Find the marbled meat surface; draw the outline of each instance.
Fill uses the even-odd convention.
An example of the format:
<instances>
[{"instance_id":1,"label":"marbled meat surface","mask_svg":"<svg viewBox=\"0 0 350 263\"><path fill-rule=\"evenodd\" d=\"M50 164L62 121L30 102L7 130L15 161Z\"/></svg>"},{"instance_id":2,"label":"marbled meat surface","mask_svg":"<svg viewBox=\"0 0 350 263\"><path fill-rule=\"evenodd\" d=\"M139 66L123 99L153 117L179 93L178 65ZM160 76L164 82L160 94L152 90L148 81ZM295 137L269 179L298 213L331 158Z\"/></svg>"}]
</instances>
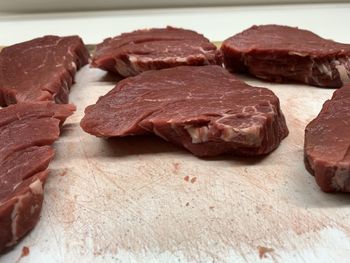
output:
<instances>
[{"instance_id":1,"label":"marbled meat surface","mask_svg":"<svg viewBox=\"0 0 350 263\"><path fill-rule=\"evenodd\" d=\"M0 109L0 252L9 247L15 244L34 227L39 219L43 199L44 185L48 174L47 167L54 154L51 144L58 139L60 132L60 126L68 116L74 112L75 106L70 104L60 105L46 101L48 102L26 103L20 103Z\"/></svg>"},{"instance_id":2,"label":"marbled meat surface","mask_svg":"<svg viewBox=\"0 0 350 263\"><path fill-rule=\"evenodd\" d=\"M350 192L350 103L350 86L349 84L334 92L333 97L325 102L321 111L318 116L307 125L305 132L305 147L304 145L306 167L315 177L317 183L324 192Z\"/></svg>"},{"instance_id":3,"label":"marbled meat surface","mask_svg":"<svg viewBox=\"0 0 350 263\"><path fill-rule=\"evenodd\" d=\"M92 61L92 66L116 73L124 77L133 76L148 70L163 69L183 65L188 65L199 66L213 64L217 64L221 65L222 61L221 56L215 45L202 35L190 30L181 29L179 28L168 27L166 28L158 28L139 30L129 33L125 33L113 38L106 39L101 43L97 45Z\"/></svg>"},{"instance_id":4,"label":"marbled meat surface","mask_svg":"<svg viewBox=\"0 0 350 263\"><path fill-rule=\"evenodd\" d=\"M0 106L5 106L19 102L30 102L50 100L60 103L68 103L68 98L69 90L74 80L75 73L79 68L88 63L89 53L81 39L77 36L60 37L56 36L46 36L25 42L6 47L0 52Z\"/></svg>"},{"instance_id":5,"label":"marbled meat surface","mask_svg":"<svg viewBox=\"0 0 350 263\"><path fill-rule=\"evenodd\" d=\"M260 155L269 153L277 147L282 139L289 133L280 107L279 100L273 92L265 88L252 87L239 80L220 66L211 65L201 67L189 66L184 66L143 73L135 77L125 79L118 83L116 87L98 100L96 104L86 108L84 117L81 122L81 126L86 132L101 137L118 137L152 133L168 141L184 147L195 155L200 156L214 156L227 153L239 155Z\"/></svg>"},{"instance_id":6,"label":"marbled meat surface","mask_svg":"<svg viewBox=\"0 0 350 263\"><path fill-rule=\"evenodd\" d=\"M350 81L350 44L342 44L321 37L309 31L287 26L273 25L264 25L260 26L254 26L240 33L229 38L223 42L221 49L224 59L224 63L227 69L234 72L247 72L259 78L275 82L298 82L323 87L330 87L337 88Z\"/></svg>"}]
</instances>

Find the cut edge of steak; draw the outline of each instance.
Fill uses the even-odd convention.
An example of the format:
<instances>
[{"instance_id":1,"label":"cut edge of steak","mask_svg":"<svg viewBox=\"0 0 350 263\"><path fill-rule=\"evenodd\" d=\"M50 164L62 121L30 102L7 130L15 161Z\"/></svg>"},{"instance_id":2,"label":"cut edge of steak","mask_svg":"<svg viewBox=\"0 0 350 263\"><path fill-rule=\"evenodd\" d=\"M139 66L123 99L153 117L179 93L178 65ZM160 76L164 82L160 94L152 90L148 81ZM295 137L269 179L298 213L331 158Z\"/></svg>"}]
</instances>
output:
<instances>
[{"instance_id":1,"label":"cut edge of steak","mask_svg":"<svg viewBox=\"0 0 350 263\"><path fill-rule=\"evenodd\" d=\"M304 160L306 169L314 176L317 183L323 192L350 192L350 140L348 135L350 132L350 85L348 84L343 87L335 91L331 99L326 101L317 117L308 124L305 129L304 154Z\"/></svg>"},{"instance_id":2,"label":"cut edge of steak","mask_svg":"<svg viewBox=\"0 0 350 263\"><path fill-rule=\"evenodd\" d=\"M74 82L74 77L76 73L80 68L88 63L90 55L81 38L77 36L58 37L50 35L17 44L3 48L0 53L0 106L6 106L21 102L53 101L64 104L68 103L68 97L70 88Z\"/></svg>"},{"instance_id":3,"label":"cut edge of steak","mask_svg":"<svg viewBox=\"0 0 350 263\"><path fill-rule=\"evenodd\" d=\"M32 229L34 228L39 219L43 200L44 187L48 174L48 166L54 155L54 151L50 145L58 138L60 133L59 128L68 116L72 115L75 109L74 105L67 104L63 105L56 104L52 102L46 101L45 102L29 103L20 103L9 106L0 110L0 253L14 245Z\"/></svg>"},{"instance_id":4,"label":"cut edge of steak","mask_svg":"<svg viewBox=\"0 0 350 263\"><path fill-rule=\"evenodd\" d=\"M30 177L23 182L19 191L14 193L12 197L0 204L0 254L4 249L14 245L31 230L34 228L39 219L43 201L44 187L48 174L47 169Z\"/></svg>"},{"instance_id":5,"label":"cut edge of steak","mask_svg":"<svg viewBox=\"0 0 350 263\"><path fill-rule=\"evenodd\" d=\"M199 67L184 66L154 71L145 72L135 77L129 78L119 82L115 88L99 99L95 105L88 106L85 110L85 115L81 122L83 130L95 136L107 138L143 134L154 134L162 138L185 148L197 156L201 157L232 153L237 155L250 156L266 154L277 148L281 140L288 135L288 131L283 114L280 109L279 99L273 92L265 88L252 87L237 79L222 67L212 65Z\"/></svg>"},{"instance_id":6,"label":"cut edge of steak","mask_svg":"<svg viewBox=\"0 0 350 263\"><path fill-rule=\"evenodd\" d=\"M254 26L225 40L221 47L224 60L224 64L227 69L233 72L249 73L259 78L274 82L298 82L321 87L338 88L350 81L350 44L344 44L325 39L307 30L292 27L276 25L262 25L260 26Z\"/></svg>"},{"instance_id":7,"label":"cut edge of steak","mask_svg":"<svg viewBox=\"0 0 350 263\"><path fill-rule=\"evenodd\" d=\"M133 76L149 70L155 70L185 65L194 66L200 66L213 64L222 65L222 58L220 50L204 36L194 31L180 28L168 27L164 28L142 29L127 33L111 38L107 38L101 43L97 45L92 59L91 66L100 68L120 75L126 77Z\"/></svg>"}]
</instances>

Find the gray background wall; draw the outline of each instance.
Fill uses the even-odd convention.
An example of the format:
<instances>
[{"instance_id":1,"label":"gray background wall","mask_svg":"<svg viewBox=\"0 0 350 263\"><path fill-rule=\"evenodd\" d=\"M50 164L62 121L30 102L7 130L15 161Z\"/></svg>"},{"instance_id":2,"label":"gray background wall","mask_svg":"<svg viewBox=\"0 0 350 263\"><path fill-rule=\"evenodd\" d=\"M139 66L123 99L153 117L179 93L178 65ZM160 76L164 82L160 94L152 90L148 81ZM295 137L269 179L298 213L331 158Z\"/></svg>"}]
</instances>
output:
<instances>
[{"instance_id":1,"label":"gray background wall","mask_svg":"<svg viewBox=\"0 0 350 263\"><path fill-rule=\"evenodd\" d=\"M350 0L338 0L334 1L326 0L219 0L215 1L205 0L57 0L0 0L0 12L46 12L69 11L107 10L123 9L146 8L178 7L193 6L209 6L232 5L236 5L265 4L284 4L297 3L344 2L350 2Z\"/></svg>"}]
</instances>

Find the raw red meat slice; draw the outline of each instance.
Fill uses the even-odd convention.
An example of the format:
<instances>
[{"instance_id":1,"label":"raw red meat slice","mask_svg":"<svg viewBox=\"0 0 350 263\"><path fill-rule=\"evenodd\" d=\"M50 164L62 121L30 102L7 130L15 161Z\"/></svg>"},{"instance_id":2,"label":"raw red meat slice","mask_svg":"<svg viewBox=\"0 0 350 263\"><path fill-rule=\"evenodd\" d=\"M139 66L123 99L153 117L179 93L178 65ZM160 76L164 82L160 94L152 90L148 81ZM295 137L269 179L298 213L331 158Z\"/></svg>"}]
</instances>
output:
<instances>
[{"instance_id":1,"label":"raw red meat slice","mask_svg":"<svg viewBox=\"0 0 350 263\"><path fill-rule=\"evenodd\" d=\"M139 30L129 33L125 33L113 38L109 38L98 44L92 60L92 66L116 73L124 77L136 75L147 70L168 68L176 66L185 65L201 66L211 64L222 64L221 56L215 45L211 43L204 36L193 31L178 28L169 27L165 28L159 28Z\"/></svg>"},{"instance_id":2,"label":"raw red meat slice","mask_svg":"<svg viewBox=\"0 0 350 263\"><path fill-rule=\"evenodd\" d=\"M221 48L224 59L224 63L227 69L233 72L248 72L256 77L276 82L283 82L294 81L322 87L332 87L337 88L350 81L350 44L343 44L335 42L331 40L324 39L309 31L286 26L272 25L263 25L261 26L254 26L224 41Z\"/></svg>"},{"instance_id":3,"label":"raw red meat slice","mask_svg":"<svg viewBox=\"0 0 350 263\"><path fill-rule=\"evenodd\" d=\"M21 238L33 228L39 219L43 198L44 185L48 174L47 167L54 154L53 149L49 145L58 139L60 131L59 128L66 118L74 112L75 106L68 104L64 105L60 105L50 102L39 102L35 103L20 103L0 109L0 251L17 243L20 238Z\"/></svg>"},{"instance_id":4,"label":"raw red meat slice","mask_svg":"<svg viewBox=\"0 0 350 263\"><path fill-rule=\"evenodd\" d=\"M273 92L267 89L254 87L248 85L238 79L221 67L212 65L202 67L184 66L155 71L149 71L134 77L126 79L118 83L116 87L107 94L99 99L96 104L86 108L84 117L81 122L81 126L86 132L101 137L118 137L141 134L153 133L168 141L184 147L197 156L214 156L226 153L230 153L238 155L257 155L266 154L274 150L288 133L284 117L280 109L279 100Z\"/></svg>"},{"instance_id":5,"label":"raw red meat slice","mask_svg":"<svg viewBox=\"0 0 350 263\"><path fill-rule=\"evenodd\" d=\"M77 36L60 37L56 36L46 36L3 48L0 54L0 106L5 106L19 102L31 102L49 100L53 100L58 103L68 103L68 98L69 90L73 82L75 73L79 68L88 63L89 53L85 47L81 39Z\"/></svg>"},{"instance_id":6,"label":"raw red meat slice","mask_svg":"<svg viewBox=\"0 0 350 263\"><path fill-rule=\"evenodd\" d=\"M317 183L324 192L350 192L350 103L350 85L346 85L334 93L332 99L325 102L321 111L317 117L307 125L305 132L305 144L304 148L305 154L305 163L307 168L315 177Z\"/></svg>"}]
</instances>

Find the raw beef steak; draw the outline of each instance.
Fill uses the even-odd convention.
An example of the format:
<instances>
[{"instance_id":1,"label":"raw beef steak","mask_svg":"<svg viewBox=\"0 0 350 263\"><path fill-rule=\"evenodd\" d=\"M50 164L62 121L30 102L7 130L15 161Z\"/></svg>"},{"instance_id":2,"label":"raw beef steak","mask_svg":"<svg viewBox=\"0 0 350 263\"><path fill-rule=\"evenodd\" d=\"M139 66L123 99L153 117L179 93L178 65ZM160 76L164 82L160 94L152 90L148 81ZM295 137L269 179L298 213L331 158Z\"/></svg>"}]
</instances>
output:
<instances>
[{"instance_id":1,"label":"raw beef steak","mask_svg":"<svg viewBox=\"0 0 350 263\"><path fill-rule=\"evenodd\" d=\"M115 88L106 95L100 98L95 105L87 107L81 125L86 132L101 137L117 137L141 134L153 133L168 141L184 147L195 155L200 156L214 156L226 153L230 153L238 155L259 155L266 154L274 150L288 133L284 117L281 111L278 98L269 89L252 87L239 80L220 66L211 65L202 67L184 66L156 71L150 71L119 82Z\"/></svg>"},{"instance_id":2,"label":"raw beef steak","mask_svg":"<svg viewBox=\"0 0 350 263\"><path fill-rule=\"evenodd\" d=\"M309 31L286 26L272 25L264 25L262 26L254 26L224 41L221 48L224 58L224 63L227 69L234 72L248 72L257 77L271 81L277 82L294 81L322 87L331 87L338 88L350 80L350 44L343 44L324 39Z\"/></svg>"},{"instance_id":3,"label":"raw beef steak","mask_svg":"<svg viewBox=\"0 0 350 263\"><path fill-rule=\"evenodd\" d=\"M325 102L321 111L317 117L307 125L305 132L305 144L304 148L305 154L305 163L307 168L315 177L317 183L324 192L350 192L350 103L350 85L348 84L334 93L332 99Z\"/></svg>"},{"instance_id":4,"label":"raw beef steak","mask_svg":"<svg viewBox=\"0 0 350 263\"><path fill-rule=\"evenodd\" d=\"M113 38L108 38L98 45L92 60L92 66L120 74L125 77L136 75L147 70L168 68L176 66L185 65L201 66L211 64L222 64L221 56L215 45L211 43L204 36L193 31L178 28L166 27L168 28L139 30L129 33L125 33Z\"/></svg>"},{"instance_id":5,"label":"raw beef steak","mask_svg":"<svg viewBox=\"0 0 350 263\"><path fill-rule=\"evenodd\" d=\"M55 36L47 36L35 39L4 48L0 54L0 106L5 106L19 102L29 101L34 102L34 101L53 100L59 103L67 103L69 90L72 84L76 70L88 63L89 53L82 41L78 36L61 37Z\"/></svg>"},{"instance_id":6,"label":"raw beef steak","mask_svg":"<svg viewBox=\"0 0 350 263\"><path fill-rule=\"evenodd\" d=\"M43 198L43 188L48 174L47 167L54 154L54 150L49 145L59 138L60 131L59 127L68 116L72 114L75 108L72 104L60 105L49 102L39 102L35 103L19 103L0 110L0 252L6 248L13 245L34 227L39 219Z\"/></svg>"}]
</instances>

